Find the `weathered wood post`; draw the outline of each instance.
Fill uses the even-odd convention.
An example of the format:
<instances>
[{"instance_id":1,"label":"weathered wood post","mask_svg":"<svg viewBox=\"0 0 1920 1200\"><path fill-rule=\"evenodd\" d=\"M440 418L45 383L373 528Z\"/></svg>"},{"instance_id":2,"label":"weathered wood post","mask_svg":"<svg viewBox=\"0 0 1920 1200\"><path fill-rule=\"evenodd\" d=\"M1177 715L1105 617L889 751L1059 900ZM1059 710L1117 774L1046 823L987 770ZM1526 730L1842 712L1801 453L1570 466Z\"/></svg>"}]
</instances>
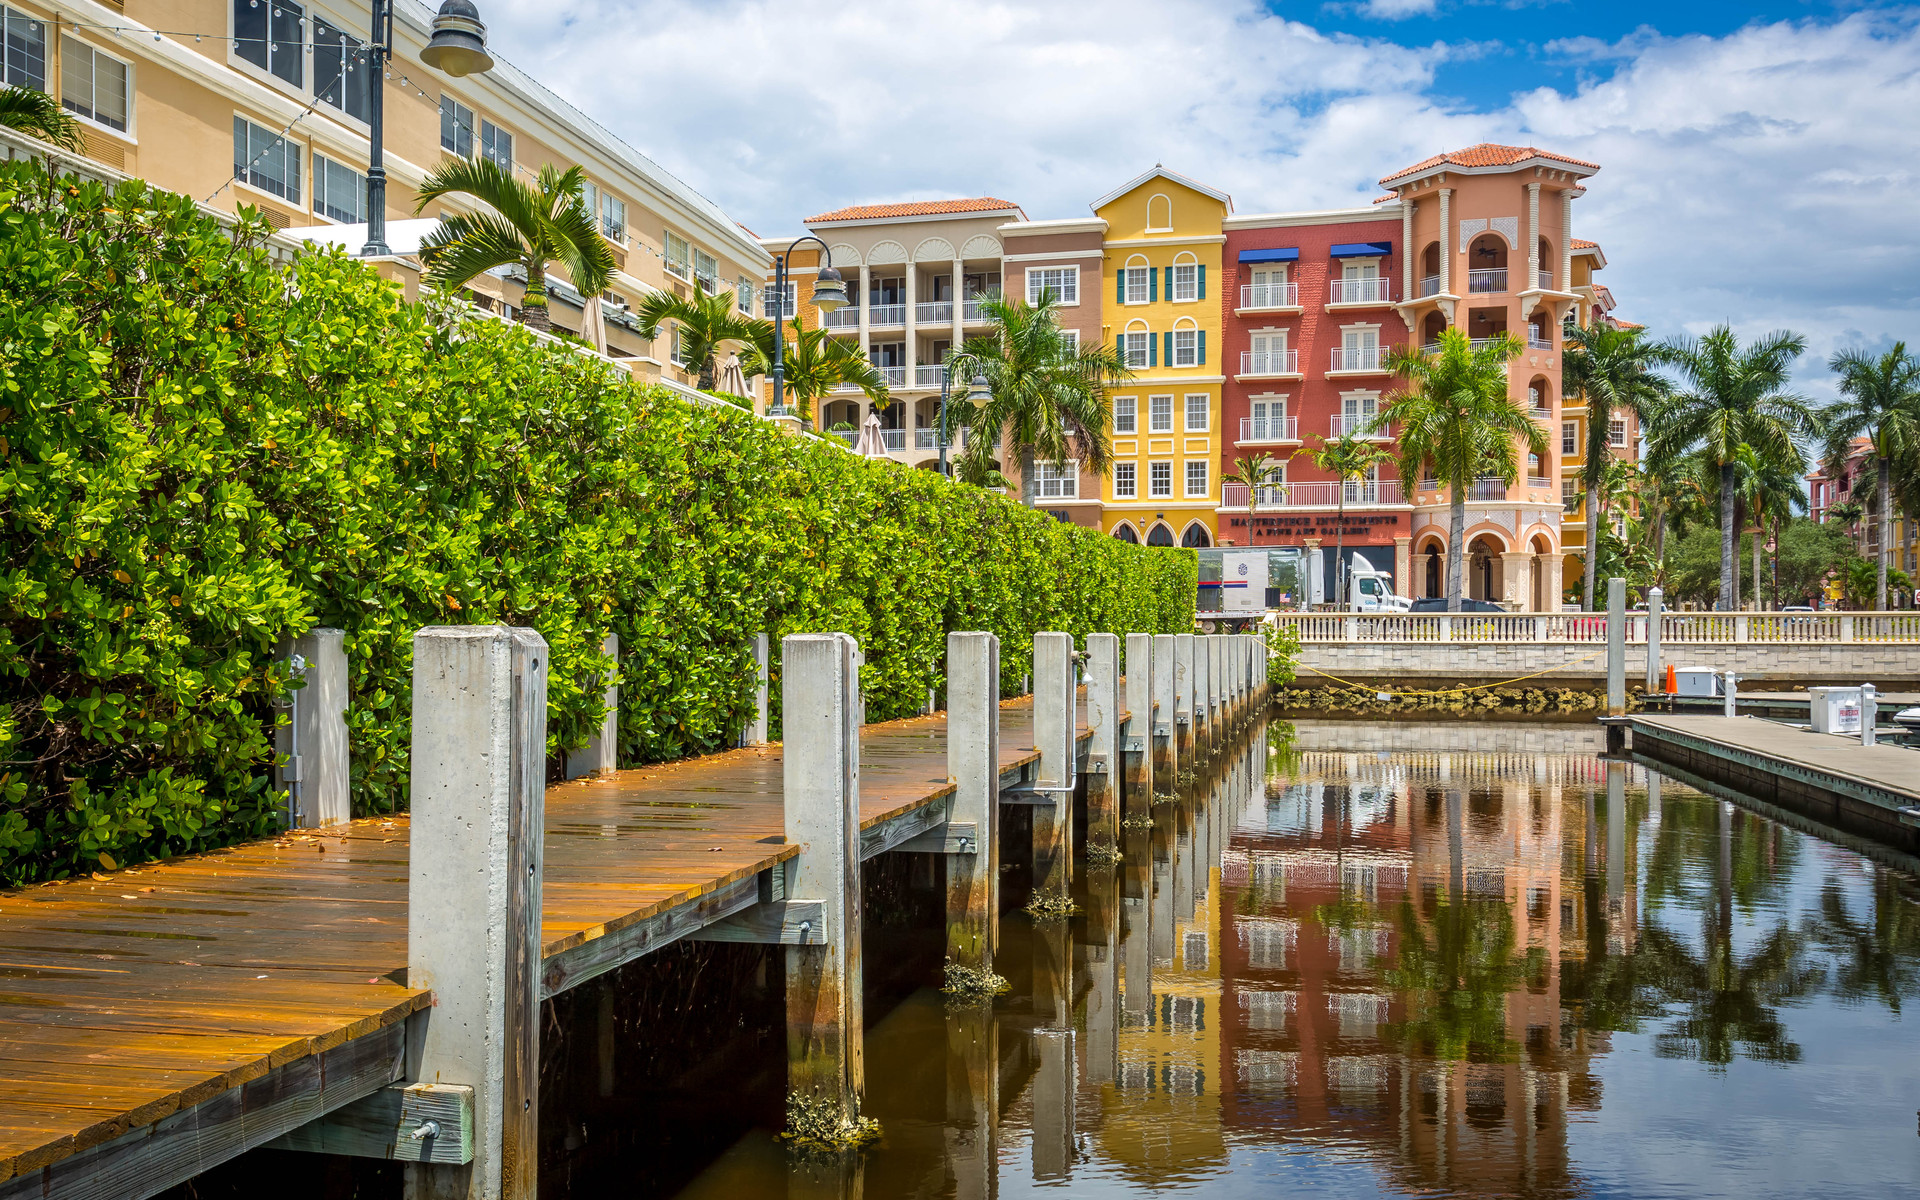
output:
<instances>
[{"instance_id":1,"label":"weathered wood post","mask_svg":"<svg viewBox=\"0 0 1920 1200\"><path fill-rule=\"evenodd\" d=\"M425 627L414 638L408 933L408 985L433 990L436 1002L408 1029L408 1079L474 1088L472 1162L464 1164L409 1163L408 1195L436 1200L531 1200L537 1189L539 980L548 662L547 645L537 631L497 626Z\"/></svg>"},{"instance_id":2,"label":"weathered wood post","mask_svg":"<svg viewBox=\"0 0 1920 1200\"><path fill-rule=\"evenodd\" d=\"M568 778L611 773L617 768L617 752L619 689L616 682L606 682L603 693L604 713L599 726L583 748L567 752L566 773ZM608 633L602 641L601 654L617 665L619 645L617 634Z\"/></svg>"},{"instance_id":3,"label":"weathered wood post","mask_svg":"<svg viewBox=\"0 0 1920 1200\"><path fill-rule=\"evenodd\" d=\"M804 1105L815 1116L836 1119L843 1134L851 1136L858 1130L864 1089L859 830L859 651L851 635L830 633L791 635L783 639L783 779L785 836L800 852L790 861L786 895L821 901L824 945L788 945L786 978L790 1109Z\"/></svg>"},{"instance_id":4,"label":"weathered wood post","mask_svg":"<svg viewBox=\"0 0 1920 1200\"><path fill-rule=\"evenodd\" d=\"M947 736L948 772L957 787L948 821L951 827L972 826L973 836L947 855L947 953L954 962L974 969L991 969L997 941L999 854L999 720L1000 644L997 636L987 632L952 632L947 640Z\"/></svg>"},{"instance_id":5,"label":"weathered wood post","mask_svg":"<svg viewBox=\"0 0 1920 1200\"><path fill-rule=\"evenodd\" d=\"M1153 708L1150 727L1151 775L1154 791L1171 793L1175 788L1180 757L1176 727L1175 635L1153 635L1150 671Z\"/></svg>"},{"instance_id":6,"label":"weathered wood post","mask_svg":"<svg viewBox=\"0 0 1920 1200\"><path fill-rule=\"evenodd\" d=\"M740 742L743 747L766 744L770 738L769 692L770 641L767 634L755 634L751 647L755 668L755 701L754 714L742 732Z\"/></svg>"},{"instance_id":7,"label":"weathered wood post","mask_svg":"<svg viewBox=\"0 0 1920 1200\"><path fill-rule=\"evenodd\" d=\"M344 714L348 701L348 677L343 630L321 626L283 645L282 656L291 659L294 673L305 685L289 692L285 704L288 721L275 727L275 750L283 761L276 771L276 785L289 793L288 826L307 829L351 820L349 749Z\"/></svg>"},{"instance_id":8,"label":"weathered wood post","mask_svg":"<svg viewBox=\"0 0 1920 1200\"><path fill-rule=\"evenodd\" d=\"M1090 734L1087 792L1087 821L1086 842L1090 858L1117 850L1119 842L1121 764L1119 734L1119 715L1121 708L1118 652L1120 639L1114 634L1097 632L1087 634L1087 722Z\"/></svg>"},{"instance_id":9,"label":"weathered wood post","mask_svg":"<svg viewBox=\"0 0 1920 1200\"><path fill-rule=\"evenodd\" d=\"M1037 795L1032 821L1033 888L1036 895L1063 896L1068 892L1073 839L1071 827L1076 770L1075 720L1076 708L1072 635L1061 632L1043 632L1034 634L1033 721L1035 744L1039 757L1033 790Z\"/></svg>"},{"instance_id":10,"label":"weathered wood post","mask_svg":"<svg viewBox=\"0 0 1920 1200\"><path fill-rule=\"evenodd\" d=\"M1194 636L1189 633L1174 635L1174 719L1176 728L1177 748L1176 753L1182 770L1186 770L1195 756L1193 691L1195 676L1193 666Z\"/></svg>"},{"instance_id":11,"label":"weathered wood post","mask_svg":"<svg viewBox=\"0 0 1920 1200\"><path fill-rule=\"evenodd\" d=\"M1123 746L1125 757L1125 785L1122 797L1123 820L1145 815L1150 806L1153 787L1153 762L1150 748L1153 718L1152 679L1153 637L1143 633L1129 633L1126 638L1126 705L1129 715Z\"/></svg>"}]
</instances>

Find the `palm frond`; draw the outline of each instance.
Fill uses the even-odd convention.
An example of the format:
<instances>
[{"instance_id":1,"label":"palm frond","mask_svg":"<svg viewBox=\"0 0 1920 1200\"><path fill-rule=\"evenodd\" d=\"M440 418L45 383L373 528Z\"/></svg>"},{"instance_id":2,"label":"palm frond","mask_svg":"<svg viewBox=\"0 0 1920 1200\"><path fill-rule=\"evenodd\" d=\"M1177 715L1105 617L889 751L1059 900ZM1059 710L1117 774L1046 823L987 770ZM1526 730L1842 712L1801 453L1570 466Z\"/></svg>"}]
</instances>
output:
<instances>
[{"instance_id":1,"label":"palm frond","mask_svg":"<svg viewBox=\"0 0 1920 1200\"><path fill-rule=\"evenodd\" d=\"M457 288L494 267L526 261L530 250L519 231L502 217L494 214L458 214L446 218L420 242L420 256L431 282L448 289Z\"/></svg>"},{"instance_id":2,"label":"palm frond","mask_svg":"<svg viewBox=\"0 0 1920 1200\"><path fill-rule=\"evenodd\" d=\"M28 87L0 86L0 125L14 129L70 153L85 154L86 146L83 128L78 120L47 92Z\"/></svg>"}]
</instances>

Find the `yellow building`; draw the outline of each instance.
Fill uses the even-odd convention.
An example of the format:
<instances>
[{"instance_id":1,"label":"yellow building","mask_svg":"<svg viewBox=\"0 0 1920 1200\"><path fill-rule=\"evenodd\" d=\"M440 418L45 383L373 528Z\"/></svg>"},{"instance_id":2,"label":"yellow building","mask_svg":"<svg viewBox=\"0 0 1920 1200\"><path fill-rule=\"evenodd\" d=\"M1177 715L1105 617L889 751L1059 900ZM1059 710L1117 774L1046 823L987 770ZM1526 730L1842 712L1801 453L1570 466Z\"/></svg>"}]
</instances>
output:
<instances>
[{"instance_id":1,"label":"yellow building","mask_svg":"<svg viewBox=\"0 0 1920 1200\"><path fill-rule=\"evenodd\" d=\"M1632 412L1590 415L1585 396L1570 392L1563 399L1558 435L1563 512L1560 542L1564 558L1563 579L1570 595L1575 581L1583 580L1586 545L1586 514L1582 478L1586 458L1587 422L1592 419L1608 420L1608 446L1613 455L1637 463L1640 429ZM1569 317L1583 327L1599 321L1630 329L1641 327L1612 317L1614 299L1607 287L1596 279L1596 272L1606 267L1606 258L1598 243L1576 238L1572 241L1572 290L1580 297ZM1625 507L1617 507L1610 515L1617 525L1622 521Z\"/></svg>"},{"instance_id":2,"label":"yellow building","mask_svg":"<svg viewBox=\"0 0 1920 1200\"><path fill-rule=\"evenodd\" d=\"M1229 195L1157 166L1093 203L1094 214L1106 224L1102 273L1103 338L1127 354L1134 378L1112 389L1114 469L1103 484L1103 528L1124 540L1202 547L1215 545L1221 454L1221 283L1222 222L1233 210Z\"/></svg>"}]
</instances>

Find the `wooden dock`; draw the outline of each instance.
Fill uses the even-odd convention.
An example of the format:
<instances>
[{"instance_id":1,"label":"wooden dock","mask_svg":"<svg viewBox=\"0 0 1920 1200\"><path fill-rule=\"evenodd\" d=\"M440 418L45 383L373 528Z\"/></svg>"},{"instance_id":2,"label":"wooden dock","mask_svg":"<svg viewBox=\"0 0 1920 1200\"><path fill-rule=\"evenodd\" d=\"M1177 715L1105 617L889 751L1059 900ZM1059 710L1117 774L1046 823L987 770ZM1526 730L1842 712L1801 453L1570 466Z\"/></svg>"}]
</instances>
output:
<instances>
[{"instance_id":1,"label":"wooden dock","mask_svg":"<svg viewBox=\"0 0 1920 1200\"><path fill-rule=\"evenodd\" d=\"M66 1179L112 1178L114 1158L154 1163L155 1145L124 1146L126 1135L204 1148L211 1126L225 1124L239 1153L400 1078L403 1019L431 1002L430 993L406 987L409 820L367 820L4 895L0 907L0 1197L41 1196L48 1166L67 1164ZM550 996L756 903L764 874L795 853L782 836L782 749L775 744L551 786L546 797L541 996ZM867 726L861 740L861 857L885 852L940 824L950 796L944 714ZM1035 758L1031 699L1001 705L1002 785L1016 788Z\"/></svg>"},{"instance_id":2,"label":"wooden dock","mask_svg":"<svg viewBox=\"0 0 1920 1200\"><path fill-rule=\"evenodd\" d=\"M1857 738L1816 733L1754 717L1637 714L1625 720L1632 733L1632 751L1658 762L1668 763L1760 799L1910 853L1920 853L1920 752L1895 745L1862 746Z\"/></svg>"}]
</instances>

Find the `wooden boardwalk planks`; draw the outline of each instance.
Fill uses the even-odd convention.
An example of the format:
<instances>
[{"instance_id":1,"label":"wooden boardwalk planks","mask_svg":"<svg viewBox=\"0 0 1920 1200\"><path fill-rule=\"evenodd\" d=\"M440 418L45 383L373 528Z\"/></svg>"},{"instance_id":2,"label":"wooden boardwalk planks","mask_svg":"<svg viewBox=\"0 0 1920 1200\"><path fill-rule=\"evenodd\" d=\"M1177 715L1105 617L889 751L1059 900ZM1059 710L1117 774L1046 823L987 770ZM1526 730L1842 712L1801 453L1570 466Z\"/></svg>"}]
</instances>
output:
<instances>
[{"instance_id":1,"label":"wooden boardwalk planks","mask_svg":"<svg viewBox=\"0 0 1920 1200\"><path fill-rule=\"evenodd\" d=\"M246 1085L286 1087L283 1069L395 1025L431 1002L429 994L405 986L409 824L402 818L362 820L123 871L0 895L0 1189L71 1155L121 1153L118 1140L141 1131L172 1129L186 1111ZM793 855L783 836L782 763L779 746L762 746L552 786L546 800L542 951L551 966L595 941L655 923L657 938L631 937L614 966L757 899L758 875ZM862 840L873 854L943 820L948 784L943 714L867 726L862 735ZM1002 704L1001 773L1016 773L1034 761L1031 701Z\"/></svg>"}]
</instances>

